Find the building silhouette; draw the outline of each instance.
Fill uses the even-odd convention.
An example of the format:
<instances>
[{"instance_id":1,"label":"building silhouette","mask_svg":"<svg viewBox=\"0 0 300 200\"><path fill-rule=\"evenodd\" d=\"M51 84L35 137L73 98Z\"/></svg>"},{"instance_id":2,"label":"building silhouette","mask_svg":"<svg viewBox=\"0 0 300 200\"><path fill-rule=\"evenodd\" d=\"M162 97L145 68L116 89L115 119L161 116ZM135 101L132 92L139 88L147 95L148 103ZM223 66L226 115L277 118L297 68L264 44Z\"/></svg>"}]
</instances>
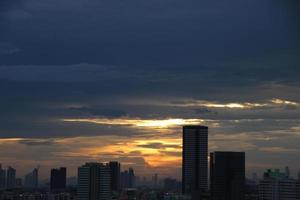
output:
<instances>
[{"instance_id":1,"label":"building silhouette","mask_svg":"<svg viewBox=\"0 0 300 200\"><path fill-rule=\"evenodd\" d=\"M110 163L109 161L109 166L111 177L111 190L114 192L119 192L120 188L120 173L121 167L120 163L115 161L111 161Z\"/></svg>"},{"instance_id":2,"label":"building silhouette","mask_svg":"<svg viewBox=\"0 0 300 200\"><path fill-rule=\"evenodd\" d=\"M262 200L299 200L300 198L300 180L296 180L291 178L288 178L287 174L279 172L281 171L279 170L274 170L274 171L269 169L268 171L264 173L264 178L260 181L259 186L259 199Z\"/></svg>"},{"instance_id":3,"label":"building silhouette","mask_svg":"<svg viewBox=\"0 0 300 200\"><path fill-rule=\"evenodd\" d=\"M152 185L154 188L158 187L158 178L159 180L158 175L156 172L152 177Z\"/></svg>"},{"instance_id":4,"label":"building silhouette","mask_svg":"<svg viewBox=\"0 0 300 200\"><path fill-rule=\"evenodd\" d=\"M2 169L2 165L0 163L0 189L4 189L6 186L6 170L4 169Z\"/></svg>"},{"instance_id":5,"label":"building silhouette","mask_svg":"<svg viewBox=\"0 0 300 200\"><path fill-rule=\"evenodd\" d=\"M134 170L131 168L128 169L130 170L126 170L122 172L121 173L121 185L122 189L129 188L133 188L135 184L135 177Z\"/></svg>"},{"instance_id":6,"label":"building silhouette","mask_svg":"<svg viewBox=\"0 0 300 200\"><path fill-rule=\"evenodd\" d=\"M200 199L203 195L207 193L208 187L208 127L202 126L183 126L183 146L182 161L183 159L182 166L182 186L183 194L192 196L192 199Z\"/></svg>"},{"instance_id":7,"label":"building silhouette","mask_svg":"<svg viewBox=\"0 0 300 200\"><path fill-rule=\"evenodd\" d=\"M109 200L111 196L111 192L110 185L111 187L110 177L110 169L108 164L96 163L86 163L86 164L78 168L78 181L77 196L77 200Z\"/></svg>"},{"instance_id":8,"label":"building silhouette","mask_svg":"<svg viewBox=\"0 0 300 200\"><path fill-rule=\"evenodd\" d=\"M214 152L210 154L210 193L211 191L210 200L243 200L245 193L245 152Z\"/></svg>"},{"instance_id":9,"label":"building silhouette","mask_svg":"<svg viewBox=\"0 0 300 200\"><path fill-rule=\"evenodd\" d=\"M287 178L290 178L290 170L288 166L286 166L285 169L285 174Z\"/></svg>"},{"instance_id":10,"label":"building silhouette","mask_svg":"<svg viewBox=\"0 0 300 200\"><path fill-rule=\"evenodd\" d=\"M34 169L33 170L33 171L25 175L24 180L24 186L27 188L38 188L38 169L36 168Z\"/></svg>"},{"instance_id":11,"label":"building silhouette","mask_svg":"<svg viewBox=\"0 0 300 200\"><path fill-rule=\"evenodd\" d=\"M9 188L14 188L16 185L16 170L10 166L7 168L6 183L6 187Z\"/></svg>"},{"instance_id":12,"label":"building silhouette","mask_svg":"<svg viewBox=\"0 0 300 200\"><path fill-rule=\"evenodd\" d=\"M175 179L173 178L165 178L163 181L163 188L166 192L170 192L179 193L181 190L181 183Z\"/></svg>"},{"instance_id":13,"label":"building silhouette","mask_svg":"<svg viewBox=\"0 0 300 200\"><path fill-rule=\"evenodd\" d=\"M50 182L50 189L52 192L56 192L63 191L66 189L66 183L67 169L64 167L62 167L58 169L51 169Z\"/></svg>"},{"instance_id":14,"label":"building silhouette","mask_svg":"<svg viewBox=\"0 0 300 200\"><path fill-rule=\"evenodd\" d=\"M15 187L18 188L22 188L23 186L23 182L22 178L16 178L16 180Z\"/></svg>"}]
</instances>

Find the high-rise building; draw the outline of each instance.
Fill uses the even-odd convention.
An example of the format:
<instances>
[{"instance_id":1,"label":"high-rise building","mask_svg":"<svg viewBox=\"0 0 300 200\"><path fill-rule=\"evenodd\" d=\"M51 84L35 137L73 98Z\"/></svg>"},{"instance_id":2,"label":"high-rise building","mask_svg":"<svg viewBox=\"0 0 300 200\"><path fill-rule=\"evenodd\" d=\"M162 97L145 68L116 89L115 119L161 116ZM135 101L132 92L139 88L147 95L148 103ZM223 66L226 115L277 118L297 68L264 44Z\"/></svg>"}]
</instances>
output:
<instances>
[{"instance_id":1,"label":"high-rise building","mask_svg":"<svg viewBox=\"0 0 300 200\"><path fill-rule=\"evenodd\" d=\"M6 187L6 170L4 169L2 169L2 165L0 163L0 189L2 189Z\"/></svg>"},{"instance_id":2,"label":"high-rise building","mask_svg":"<svg viewBox=\"0 0 300 200\"><path fill-rule=\"evenodd\" d=\"M175 179L171 178L165 178L163 182L163 188L165 191L166 192L177 193L181 191L181 183Z\"/></svg>"},{"instance_id":3,"label":"high-rise building","mask_svg":"<svg viewBox=\"0 0 300 200\"><path fill-rule=\"evenodd\" d=\"M288 166L286 166L285 169L285 174L287 178L290 178L290 170Z\"/></svg>"},{"instance_id":4,"label":"high-rise building","mask_svg":"<svg viewBox=\"0 0 300 200\"><path fill-rule=\"evenodd\" d=\"M27 188L38 188L38 169L36 168L34 169L33 170L33 171L25 175L24 180L24 186Z\"/></svg>"},{"instance_id":5,"label":"high-rise building","mask_svg":"<svg viewBox=\"0 0 300 200\"><path fill-rule=\"evenodd\" d=\"M121 167L120 163L115 161L111 161L110 163L109 161L109 165L111 177L111 190L114 192L118 192L120 189L120 173Z\"/></svg>"},{"instance_id":6,"label":"high-rise building","mask_svg":"<svg viewBox=\"0 0 300 200\"><path fill-rule=\"evenodd\" d=\"M122 189L129 188L133 188L135 184L135 179L134 170L131 168L128 169L130 170L126 170L122 172L121 173L121 185Z\"/></svg>"},{"instance_id":7,"label":"high-rise building","mask_svg":"<svg viewBox=\"0 0 300 200\"><path fill-rule=\"evenodd\" d=\"M192 199L200 199L208 190L208 127L202 126L194 126L189 125L183 127L183 141L182 164L182 186L183 194L192 196Z\"/></svg>"},{"instance_id":8,"label":"high-rise building","mask_svg":"<svg viewBox=\"0 0 300 200\"><path fill-rule=\"evenodd\" d=\"M214 152L210 154L210 187L211 197L210 195L211 200L243 200L245 193L245 152Z\"/></svg>"},{"instance_id":9,"label":"high-rise building","mask_svg":"<svg viewBox=\"0 0 300 200\"><path fill-rule=\"evenodd\" d=\"M133 168L129 168L129 187L132 188L134 187L135 181L135 174Z\"/></svg>"},{"instance_id":10,"label":"high-rise building","mask_svg":"<svg viewBox=\"0 0 300 200\"><path fill-rule=\"evenodd\" d=\"M111 192L110 185L111 187L110 178L110 170L109 165L100 163L86 163L86 164L78 168L78 187L77 194L78 200L109 200L111 197Z\"/></svg>"},{"instance_id":11,"label":"high-rise building","mask_svg":"<svg viewBox=\"0 0 300 200\"><path fill-rule=\"evenodd\" d=\"M158 185L158 175L159 174L155 173L152 178L152 186L156 188Z\"/></svg>"},{"instance_id":12,"label":"high-rise building","mask_svg":"<svg viewBox=\"0 0 300 200\"><path fill-rule=\"evenodd\" d=\"M298 180L300 180L300 172L298 172Z\"/></svg>"},{"instance_id":13,"label":"high-rise building","mask_svg":"<svg viewBox=\"0 0 300 200\"><path fill-rule=\"evenodd\" d=\"M7 169L6 185L7 188L14 188L16 183L16 170L10 166Z\"/></svg>"},{"instance_id":14,"label":"high-rise building","mask_svg":"<svg viewBox=\"0 0 300 200\"><path fill-rule=\"evenodd\" d=\"M62 167L58 169L51 169L50 182L50 188L52 192L57 192L62 191L66 189L66 183L67 169L64 167Z\"/></svg>"},{"instance_id":15,"label":"high-rise building","mask_svg":"<svg viewBox=\"0 0 300 200\"><path fill-rule=\"evenodd\" d=\"M260 181L259 186L259 199L262 200L299 200L300 198L300 180L295 180L291 178L288 178L286 174L282 173L278 170L272 171L273 170L268 170L268 171L264 173L264 178Z\"/></svg>"}]
</instances>

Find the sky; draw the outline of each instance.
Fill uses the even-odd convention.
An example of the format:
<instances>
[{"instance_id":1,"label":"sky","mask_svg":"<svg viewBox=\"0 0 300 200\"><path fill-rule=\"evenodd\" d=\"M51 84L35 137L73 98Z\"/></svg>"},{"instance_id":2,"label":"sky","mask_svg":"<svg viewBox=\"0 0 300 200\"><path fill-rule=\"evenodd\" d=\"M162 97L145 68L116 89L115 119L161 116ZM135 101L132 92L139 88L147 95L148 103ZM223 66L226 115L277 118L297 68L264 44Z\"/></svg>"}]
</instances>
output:
<instances>
[{"instance_id":1,"label":"sky","mask_svg":"<svg viewBox=\"0 0 300 200\"><path fill-rule=\"evenodd\" d=\"M163 177L181 177L181 144L182 124L201 124L209 127L209 151L246 151L247 173L262 172L268 168L283 168L288 165L293 173L300 171L300 124L300 13L300 2L296 0L129 0L0 0L0 162L4 167L11 165L18 169L17 176L22 176L36 166L40 166L40 173L43 178L49 177L50 168L64 166L68 167L68 176L75 176L77 167L89 161L121 161L123 169L133 166L138 176L150 176L156 172Z\"/></svg>"}]
</instances>

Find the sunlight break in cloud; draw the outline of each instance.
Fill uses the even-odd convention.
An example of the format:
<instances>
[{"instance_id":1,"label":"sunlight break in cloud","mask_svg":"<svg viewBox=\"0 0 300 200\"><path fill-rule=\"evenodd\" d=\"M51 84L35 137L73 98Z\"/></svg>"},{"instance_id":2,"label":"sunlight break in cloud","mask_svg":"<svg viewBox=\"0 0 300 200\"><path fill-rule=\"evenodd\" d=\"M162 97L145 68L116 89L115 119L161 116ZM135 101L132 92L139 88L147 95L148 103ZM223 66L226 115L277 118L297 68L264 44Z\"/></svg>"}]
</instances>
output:
<instances>
[{"instance_id":1,"label":"sunlight break in cloud","mask_svg":"<svg viewBox=\"0 0 300 200\"><path fill-rule=\"evenodd\" d=\"M111 125L130 126L139 127L160 128L166 128L179 126L186 125L195 125L204 122L204 120L200 119L160 119L147 120L139 119L126 119L121 118L117 119L97 118L87 118L85 119L63 119L64 122L71 122L88 123L92 123L104 125Z\"/></svg>"},{"instance_id":2,"label":"sunlight break in cloud","mask_svg":"<svg viewBox=\"0 0 300 200\"><path fill-rule=\"evenodd\" d=\"M281 105L290 105L295 106L300 105L296 102L286 100L278 99L273 99L270 101L274 104Z\"/></svg>"},{"instance_id":3,"label":"sunlight break in cloud","mask_svg":"<svg viewBox=\"0 0 300 200\"><path fill-rule=\"evenodd\" d=\"M299 105L299 103L282 99L271 99L271 100L264 102L236 102L224 103L214 102L202 100L185 100L181 102L170 103L174 106L183 107L199 107L216 108L235 109L245 109L264 108L270 108L278 106L286 105L297 106Z\"/></svg>"}]
</instances>

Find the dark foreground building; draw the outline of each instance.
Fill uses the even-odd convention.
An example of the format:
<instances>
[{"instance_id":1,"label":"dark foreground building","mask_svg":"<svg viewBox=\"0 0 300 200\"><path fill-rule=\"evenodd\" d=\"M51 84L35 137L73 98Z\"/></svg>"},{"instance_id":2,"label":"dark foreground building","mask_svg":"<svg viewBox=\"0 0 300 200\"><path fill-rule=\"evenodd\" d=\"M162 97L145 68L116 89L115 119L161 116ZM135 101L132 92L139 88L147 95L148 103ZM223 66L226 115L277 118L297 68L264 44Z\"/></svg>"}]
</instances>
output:
<instances>
[{"instance_id":1,"label":"dark foreground building","mask_svg":"<svg viewBox=\"0 0 300 200\"><path fill-rule=\"evenodd\" d=\"M120 189L120 173L121 173L120 171L121 167L120 163L115 161L111 161L110 163L109 161L109 165L111 177L111 190L114 192L118 192Z\"/></svg>"},{"instance_id":2,"label":"dark foreground building","mask_svg":"<svg viewBox=\"0 0 300 200\"><path fill-rule=\"evenodd\" d=\"M66 189L66 168L62 167L63 168L55 169L51 169L50 185L52 193L53 192L57 192L62 191Z\"/></svg>"},{"instance_id":3,"label":"dark foreground building","mask_svg":"<svg viewBox=\"0 0 300 200\"><path fill-rule=\"evenodd\" d=\"M210 180L211 200L244 200L245 180L245 152L214 152L210 154Z\"/></svg>"},{"instance_id":4,"label":"dark foreground building","mask_svg":"<svg viewBox=\"0 0 300 200\"><path fill-rule=\"evenodd\" d=\"M78 179L77 196L76 200L109 200L111 196L110 181L111 180L110 169L108 164L98 163L86 163L86 164L78 168Z\"/></svg>"},{"instance_id":5,"label":"dark foreground building","mask_svg":"<svg viewBox=\"0 0 300 200\"><path fill-rule=\"evenodd\" d=\"M208 187L208 127L202 126L183 126L183 146L182 161L183 159L182 166L182 186L183 194L191 196L193 200L197 199L201 199L201 197L207 193Z\"/></svg>"}]
</instances>

